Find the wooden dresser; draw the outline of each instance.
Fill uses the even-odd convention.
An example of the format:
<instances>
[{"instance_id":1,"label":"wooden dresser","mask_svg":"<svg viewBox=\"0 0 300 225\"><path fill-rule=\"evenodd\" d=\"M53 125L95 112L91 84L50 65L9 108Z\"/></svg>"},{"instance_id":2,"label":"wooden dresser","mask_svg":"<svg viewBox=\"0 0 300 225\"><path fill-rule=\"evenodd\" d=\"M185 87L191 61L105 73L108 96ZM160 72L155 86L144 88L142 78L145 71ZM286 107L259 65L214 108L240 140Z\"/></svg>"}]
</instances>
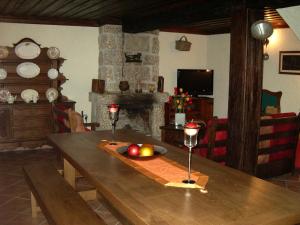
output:
<instances>
[{"instance_id":1,"label":"wooden dresser","mask_svg":"<svg viewBox=\"0 0 300 225\"><path fill-rule=\"evenodd\" d=\"M26 38L13 45L13 47L5 46L0 46L0 69L2 69L2 76L0 80L0 91L2 95L0 103L0 151L14 149L19 147L32 148L38 147L46 143L46 135L53 132L53 122L52 105L62 101L61 90L60 85L65 82L66 78L59 71L59 69L65 59L58 57L50 58L48 48L42 48L32 39ZM27 104L21 96L21 92L27 89L32 89L38 92L39 98L36 103L31 102ZM57 100L51 103L47 100L46 91L50 88L55 88L58 92L58 96ZM17 96L14 104L9 104L3 100L3 94L8 90L13 96ZM54 79L48 78L48 70L52 68L58 71L58 76ZM22 47L25 49L23 58L16 54L16 48ZM31 46L40 48L40 54L32 52ZM3 68L8 75L3 79ZM34 59L29 54L38 54ZM31 77L30 73L39 73ZM22 64L26 66L21 67L18 65ZM29 63L30 65L26 67Z\"/></svg>"}]
</instances>

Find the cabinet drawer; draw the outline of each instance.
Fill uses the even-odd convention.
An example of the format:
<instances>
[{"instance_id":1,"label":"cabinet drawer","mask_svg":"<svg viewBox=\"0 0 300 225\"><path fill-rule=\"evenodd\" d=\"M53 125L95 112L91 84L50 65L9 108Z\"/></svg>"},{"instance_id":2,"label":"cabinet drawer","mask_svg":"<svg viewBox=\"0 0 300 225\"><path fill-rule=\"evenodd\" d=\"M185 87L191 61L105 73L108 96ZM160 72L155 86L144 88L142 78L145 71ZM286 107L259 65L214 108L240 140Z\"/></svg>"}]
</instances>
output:
<instances>
[{"instance_id":1,"label":"cabinet drawer","mask_svg":"<svg viewBox=\"0 0 300 225\"><path fill-rule=\"evenodd\" d=\"M13 111L13 117L14 119L19 118L29 117L33 117L37 116L46 115L51 116L51 109L50 105L39 105L33 106L31 105L27 107L21 106L23 107L15 107Z\"/></svg>"},{"instance_id":2,"label":"cabinet drawer","mask_svg":"<svg viewBox=\"0 0 300 225\"><path fill-rule=\"evenodd\" d=\"M28 129L17 128L13 128L13 135L15 139L29 139L40 138L44 138L49 134L51 133L51 129L44 128Z\"/></svg>"},{"instance_id":3,"label":"cabinet drawer","mask_svg":"<svg viewBox=\"0 0 300 225\"><path fill-rule=\"evenodd\" d=\"M51 122L49 118L50 117L41 117L35 118L33 117L25 119L16 117L14 121L13 122L13 127L16 128L45 128L50 129L51 127Z\"/></svg>"}]
</instances>

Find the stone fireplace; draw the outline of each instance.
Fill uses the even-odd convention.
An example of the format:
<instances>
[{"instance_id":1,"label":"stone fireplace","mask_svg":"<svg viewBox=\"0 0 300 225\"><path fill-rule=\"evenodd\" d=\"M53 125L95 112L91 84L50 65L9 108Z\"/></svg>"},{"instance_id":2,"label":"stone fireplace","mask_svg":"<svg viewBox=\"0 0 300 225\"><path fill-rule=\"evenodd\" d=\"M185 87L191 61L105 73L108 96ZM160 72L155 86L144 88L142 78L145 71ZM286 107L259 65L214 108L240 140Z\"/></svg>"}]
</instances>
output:
<instances>
[{"instance_id":1,"label":"stone fireplace","mask_svg":"<svg viewBox=\"0 0 300 225\"><path fill-rule=\"evenodd\" d=\"M96 121L100 123L99 130L104 130L111 129L111 125L108 117L107 105L111 103L116 103L120 105L119 121L117 123L117 129L128 127L159 138L160 134L159 126L164 125L164 103L168 98L168 94L156 92L157 87L159 63L159 50L158 31L154 31L135 34L123 33L121 25L105 25L99 28L99 79L105 80L105 93L101 94L90 92L90 100L92 103L92 121ZM141 53L141 62L126 62L124 54L131 55ZM119 87L119 83L123 80L128 81L129 85L129 90L125 92L121 93ZM142 88L142 93L135 93L136 87ZM151 88L155 90L154 93L149 93Z\"/></svg>"},{"instance_id":2,"label":"stone fireplace","mask_svg":"<svg viewBox=\"0 0 300 225\"><path fill-rule=\"evenodd\" d=\"M120 105L119 119L117 123L117 129L129 127L133 129L154 136L152 137L160 138L160 131L159 127L164 124L164 103L167 99L167 94L163 93L146 94L140 93L129 94L113 93L98 94L96 93L90 93L90 99L92 102L92 113L93 117L92 120L99 122L100 125L99 130L107 130L111 129L111 124L109 118L107 106L112 102L117 103ZM144 101L145 98L148 101Z\"/></svg>"}]
</instances>

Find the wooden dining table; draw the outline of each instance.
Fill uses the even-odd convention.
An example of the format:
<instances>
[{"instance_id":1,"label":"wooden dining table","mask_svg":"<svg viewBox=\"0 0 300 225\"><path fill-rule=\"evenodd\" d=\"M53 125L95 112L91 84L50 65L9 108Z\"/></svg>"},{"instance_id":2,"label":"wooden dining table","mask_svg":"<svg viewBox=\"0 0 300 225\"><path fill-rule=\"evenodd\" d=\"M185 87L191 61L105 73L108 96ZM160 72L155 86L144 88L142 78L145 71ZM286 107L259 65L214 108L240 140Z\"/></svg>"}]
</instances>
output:
<instances>
[{"instance_id":1,"label":"wooden dining table","mask_svg":"<svg viewBox=\"0 0 300 225\"><path fill-rule=\"evenodd\" d=\"M194 155L192 159L192 168L210 177L206 187L208 193L203 193L198 189L167 187L146 176L107 152L100 149L96 146L103 140L114 140L133 143L149 143L164 147L169 151L164 155L167 159L175 161L183 166L187 166L188 156L186 151L131 130L117 130L113 137L111 131L103 131L79 133L52 134L47 137L49 141L62 155L69 165L81 173L96 189L113 214L119 217L123 224L154 225L259 225L292 225L300 223L300 194L294 192L234 169Z\"/></svg>"}]
</instances>

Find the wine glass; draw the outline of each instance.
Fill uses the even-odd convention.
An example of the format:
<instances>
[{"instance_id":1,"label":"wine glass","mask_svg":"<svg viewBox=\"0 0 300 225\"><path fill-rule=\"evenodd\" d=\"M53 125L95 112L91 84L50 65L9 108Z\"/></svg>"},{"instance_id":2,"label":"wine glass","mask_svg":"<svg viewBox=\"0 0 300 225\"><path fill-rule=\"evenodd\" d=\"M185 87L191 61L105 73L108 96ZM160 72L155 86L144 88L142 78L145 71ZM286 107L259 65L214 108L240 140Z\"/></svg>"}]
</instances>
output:
<instances>
[{"instance_id":1,"label":"wine glass","mask_svg":"<svg viewBox=\"0 0 300 225\"><path fill-rule=\"evenodd\" d=\"M190 176L191 174L191 162L192 148L196 146L197 145L198 133L200 128L199 124L192 122L188 122L190 123L186 123L184 127L184 145L189 148L188 167L188 179L182 181L184 182L182 183L193 184L196 182L193 179L192 181Z\"/></svg>"},{"instance_id":2,"label":"wine glass","mask_svg":"<svg viewBox=\"0 0 300 225\"><path fill-rule=\"evenodd\" d=\"M117 119L118 121L119 111L119 105L115 104L110 104L109 106L108 104L109 118L111 120L112 128L112 134L114 138L116 123ZM110 144L111 145L115 145L117 144L112 141Z\"/></svg>"}]
</instances>

